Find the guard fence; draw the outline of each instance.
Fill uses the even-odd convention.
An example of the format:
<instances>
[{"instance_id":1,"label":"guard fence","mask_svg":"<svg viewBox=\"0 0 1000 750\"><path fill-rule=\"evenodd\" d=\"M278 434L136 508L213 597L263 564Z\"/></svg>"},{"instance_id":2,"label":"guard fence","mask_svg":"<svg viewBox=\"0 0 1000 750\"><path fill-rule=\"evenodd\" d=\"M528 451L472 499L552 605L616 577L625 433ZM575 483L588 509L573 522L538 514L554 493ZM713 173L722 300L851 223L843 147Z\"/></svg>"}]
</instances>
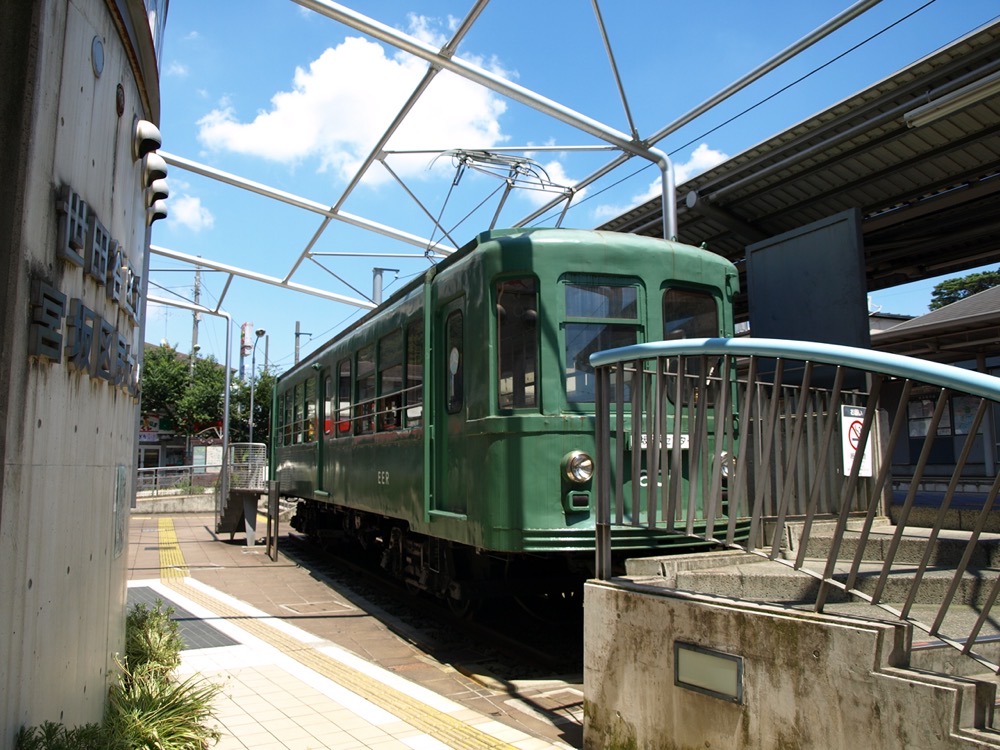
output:
<instances>
[{"instance_id":1,"label":"guard fence","mask_svg":"<svg viewBox=\"0 0 1000 750\"><path fill-rule=\"evenodd\" d=\"M612 530L616 525L674 529L679 534L777 561L817 582L811 607L822 613L835 599L866 602L958 648L998 672L1000 666L975 649L992 625L992 608L1000 589L1000 564L981 546L1000 485L995 465L997 440L994 423L1000 412L1000 378L972 371L874 351L813 343L748 338L688 340L637 345L592 355L597 381L597 578L612 578ZM948 612L971 585L978 591L973 620L962 632L944 632ZM976 497L965 531L957 537L950 529L959 498ZM932 607L913 607L932 573L938 584ZM959 547L953 559L941 554L943 536ZM908 541L915 535L926 539L915 553ZM929 486L937 490L927 504ZM821 530L824 544L814 544Z\"/></svg>"},{"instance_id":2,"label":"guard fence","mask_svg":"<svg viewBox=\"0 0 1000 750\"><path fill-rule=\"evenodd\" d=\"M142 468L137 470L136 492L138 496L153 497L169 494L173 495L200 494L211 491L218 481L222 466L217 465L200 465Z\"/></svg>"}]
</instances>

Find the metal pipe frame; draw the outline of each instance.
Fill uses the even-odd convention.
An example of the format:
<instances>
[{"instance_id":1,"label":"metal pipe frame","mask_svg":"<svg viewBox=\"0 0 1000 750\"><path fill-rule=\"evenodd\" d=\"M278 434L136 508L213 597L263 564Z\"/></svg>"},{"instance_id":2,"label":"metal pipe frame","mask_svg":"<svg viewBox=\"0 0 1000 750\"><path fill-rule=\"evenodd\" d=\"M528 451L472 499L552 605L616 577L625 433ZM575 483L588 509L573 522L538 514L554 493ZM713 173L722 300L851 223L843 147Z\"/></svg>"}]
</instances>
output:
<instances>
[{"instance_id":1,"label":"metal pipe frame","mask_svg":"<svg viewBox=\"0 0 1000 750\"><path fill-rule=\"evenodd\" d=\"M226 384L223 395L223 447L222 470L220 484L220 492L222 499L228 495L229 487L228 467L230 394L229 379L231 371L232 319L230 314L217 309L213 310L202 305L152 296L147 296L147 302L185 309L226 319L226 345L225 362Z\"/></svg>"},{"instance_id":2,"label":"metal pipe frame","mask_svg":"<svg viewBox=\"0 0 1000 750\"><path fill-rule=\"evenodd\" d=\"M561 195L512 225L525 226L564 202L559 224L569 207L572 196L638 155L656 165L661 171L662 231L665 239L678 238L676 184L669 156L654 145L877 4L881 0L861 0L649 137L642 139L636 128L598 0L592 0L596 22L631 133L625 133L479 67L454 57L457 50L490 1L477 0L449 41L439 49L331 0L292 0L299 5L428 62L428 70L335 202L329 206L165 152L159 152L168 164L323 216L323 221L284 277L279 280L229 265L224 270L236 276L314 294L333 301L365 307L356 300L290 283L291 279L308 257L333 219L422 249L426 257L429 253L446 255L453 251L434 241L340 210L370 168L393 152L384 149L440 70L444 69L596 138L605 146L532 147L533 151L617 148L622 154L574 185L567 195ZM169 257L189 264L191 256L174 251ZM496 147L488 151L513 151L512 147Z\"/></svg>"}]
</instances>

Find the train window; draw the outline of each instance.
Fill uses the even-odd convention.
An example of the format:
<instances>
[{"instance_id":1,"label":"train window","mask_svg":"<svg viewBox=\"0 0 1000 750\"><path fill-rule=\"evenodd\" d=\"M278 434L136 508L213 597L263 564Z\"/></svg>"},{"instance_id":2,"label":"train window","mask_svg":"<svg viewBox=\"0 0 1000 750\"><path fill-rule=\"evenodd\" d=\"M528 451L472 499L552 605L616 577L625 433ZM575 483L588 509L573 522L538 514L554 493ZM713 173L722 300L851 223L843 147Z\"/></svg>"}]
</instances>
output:
<instances>
[{"instance_id":1,"label":"train window","mask_svg":"<svg viewBox=\"0 0 1000 750\"><path fill-rule=\"evenodd\" d=\"M305 384L305 419L303 425L303 442L313 442L316 438L316 429L318 398L317 391L317 377L309 377Z\"/></svg>"},{"instance_id":2,"label":"train window","mask_svg":"<svg viewBox=\"0 0 1000 750\"><path fill-rule=\"evenodd\" d=\"M600 283L588 284L568 283L566 287L566 314L568 318L599 318L634 319L638 318L637 301L638 289L634 286L620 286Z\"/></svg>"},{"instance_id":3,"label":"train window","mask_svg":"<svg viewBox=\"0 0 1000 750\"><path fill-rule=\"evenodd\" d=\"M294 401L292 391L287 391L284 395L284 409L283 432L284 445L291 445L293 442L293 424L294 420L293 411L293 405Z\"/></svg>"},{"instance_id":4,"label":"train window","mask_svg":"<svg viewBox=\"0 0 1000 750\"><path fill-rule=\"evenodd\" d=\"M423 353L424 341L423 320L414 320L407 326L406 339L406 353L405 418L407 426L417 426L421 424L423 408L422 402L423 376Z\"/></svg>"},{"instance_id":5,"label":"train window","mask_svg":"<svg viewBox=\"0 0 1000 750\"><path fill-rule=\"evenodd\" d=\"M537 287L534 279L517 279L497 282L497 304L498 407L504 409L536 406L537 361L538 343L538 314Z\"/></svg>"},{"instance_id":6,"label":"train window","mask_svg":"<svg viewBox=\"0 0 1000 750\"><path fill-rule=\"evenodd\" d=\"M294 388L294 424L293 428L294 442L298 444L303 442L304 430L301 428L304 420L304 383L299 383Z\"/></svg>"},{"instance_id":7,"label":"train window","mask_svg":"<svg viewBox=\"0 0 1000 750\"><path fill-rule=\"evenodd\" d=\"M719 326L716 302L709 293L683 289L667 288L663 295L663 340L688 338L715 337L719 335Z\"/></svg>"},{"instance_id":8,"label":"train window","mask_svg":"<svg viewBox=\"0 0 1000 750\"><path fill-rule=\"evenodd\" d=\"M709 338L720 334L716 301L708 292L687 289L667 288L663 294L663 340L691 338ZM686 357L684 361L684 375L681 396L682 402L692 402L699 386L697 384L702 378L701 357ZM668 383L668 397L672 403L675 399L676 386ZM707 395L708 403L714 403L715 393L713 388L709 388ZM676 371L676 365L670 365L671 373Z\"/></svg>"},{"instance_id":9,"label":"train window","mask_svg":"<svg viewBox=\"0 0 1000 750\"><path fill-rule=\"evenodd\" d=\"M333 404L334 402L332 378L328 374L324 381L324 406L323 415L324 435L330 435L332 431L333 419Z\"/></svg>"},{"instance_id":10,"label":"train window","mask_svg":"<svg viewBox=\"0 0 1000 750\"><path fill-rule=\"evenodd\" d=\"M401 425L401 404L403 385L403 333L401 329L384 336L379 342L378 361L378 390L379 396L377 416L377 423L379 431L398 429Z\"/></svg>"},{"instance_id":11,"label":"train window","mask_svg":"<svg viewBox=\"0 0 1000 750\"><path fill-rule=\"evenodd\" d=\"M366 434L374 431L374 420L376 387L376 377L374 357L375 353L375 345L369 345L360 349L357 354L356 377L356 387L355 434Z\"/></svg>"},{"instance_id":12,"label":"train window","mask_svg":"<svg viewBox=\"0 0 1000 750\"><path fill-rule=\"evenodd\" d=\"M338 406L336 419L337 423L337 436L349 435L351 424L351 389L352 385L351 370L351 363L348 358L339 362L338 375Z\"/></svg>"},{"instance_id":13,"label":"train window","mask_svg":"<svg viewBox=\"0 0 1000 750\"><path fill-rule=\"evenodd\" d=\"M598 351L636 344L639 340L639 291L637 285L611 282L597 278L582 279L576 277L571 283L565 283L565 298L566 320L564 324L565 346L565 384L568 402L572 404L587 404L595 401L595 376L589 361L590 355Z\"/></svg>"},{"instance_id":14,"label":"train window","mask_svg":"<svg viewBox=\"0 0 1000 750\"><path fill-rule=\"evenodd\" d=\"M463 315L461 311L454 311L447 317L445 325L446 389L446 408L449 413L456 413L462 410L464 402L464 372Z\"/></svg>"}]
</instances>

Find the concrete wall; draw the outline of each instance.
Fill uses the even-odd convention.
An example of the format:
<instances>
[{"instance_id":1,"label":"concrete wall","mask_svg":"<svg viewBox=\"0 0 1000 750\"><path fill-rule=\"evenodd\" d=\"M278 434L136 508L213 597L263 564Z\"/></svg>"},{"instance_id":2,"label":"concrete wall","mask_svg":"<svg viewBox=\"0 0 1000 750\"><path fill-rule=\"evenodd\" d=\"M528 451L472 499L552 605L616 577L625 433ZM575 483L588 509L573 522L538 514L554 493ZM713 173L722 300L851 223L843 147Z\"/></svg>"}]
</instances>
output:
<instances>
[{"instance_id":1,"label":"concrete wall","mask_svg":"<svg viewBox=\"0 0 1000 750\"><path fill-rule=\"evenodd\" d=\"M985 720L993 696L970 682L918 674L902 668L907 659L903 627L884 623L853 621L692 595L681 595L647 586L588 583L585 594L585 748L606 749L804 748L885 750L905 748L996 747L970 727ZM674 685L674 641L743 657L743 701L738 703Z\"/></svg>"},{"instance_id":2,"label":"concrete wall","mask_svg":"<svg viewBox=\"0 0 1000 750\"><path fill-rule=\"evenodd\" d=\"M72 725L100 720L115 654L123 648L128 504L133 487L137 415L136 358L142 343L142 295L148 248L143 160L133 153L134 121L158 119L158 84L152 40L143 0L21 0L0 4L0 280L0 460L0 748L12 747L17 728L50 720ZM65 237L64 188L73 191L89 208L80 214L82 230L103 225L105 242L84 240L77 249Z\"/></svg>"}]
</instances>

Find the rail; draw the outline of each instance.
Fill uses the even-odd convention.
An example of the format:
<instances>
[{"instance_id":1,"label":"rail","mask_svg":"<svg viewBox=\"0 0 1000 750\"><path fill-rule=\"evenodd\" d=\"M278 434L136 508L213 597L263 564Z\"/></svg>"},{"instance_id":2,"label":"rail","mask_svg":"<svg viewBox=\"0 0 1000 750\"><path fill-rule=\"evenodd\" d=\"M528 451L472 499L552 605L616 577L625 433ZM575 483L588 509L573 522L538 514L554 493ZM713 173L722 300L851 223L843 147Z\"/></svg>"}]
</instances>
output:
<instances>
[{"instance_id":1,"label":"rail","mask_svg":"<svg viewBox=\"0 0 1000 750\"><path fill-rule=\"evenodd\" d=\"M1000 666L973 648L981 638L1000 588L1000 571L991 557L983 561L980 543L1000 487L992 453L996 444L989 409L1000 404L1000 379L964 369L874 351L814 343L747 338L743 339L698 339L637 345L598 353L590 357L596 375L597 578L612 578L611 528L618 525L668 528L682 535L767 558L813 578L818 583L812 608L823 613L835 598L866 602L958 649L999 673ZM952 504L964 488L972 456L983 463L981 495L953 562L934 553L944 539ZM917 524L908 525L922 487L933 478L941 491L919 533L927 542L916 555L902 540ZM958 594L971 585L988 592L977 600L975 621L958 633L941 628ZM916 616L917 592L930 572L947 581L921 619ZM937 452L945 432L955 451L945 474ZM829 537L821 555L814 542L820 531ZM884 524L891 510L895 526Z\"/></svg>"},{"instance_id":2,"label":"rail","mask_svg":"<svg viewBox=\"0 0 1000 750\"><path fill-rule=\"evenodd\" d=\"M154 497L166 494L178 495L207 493L214 487L220 475L222 465L192 465L188 466L177 466L146 468L137 469L136 496Z\"/></svg>"}]
</instances>

